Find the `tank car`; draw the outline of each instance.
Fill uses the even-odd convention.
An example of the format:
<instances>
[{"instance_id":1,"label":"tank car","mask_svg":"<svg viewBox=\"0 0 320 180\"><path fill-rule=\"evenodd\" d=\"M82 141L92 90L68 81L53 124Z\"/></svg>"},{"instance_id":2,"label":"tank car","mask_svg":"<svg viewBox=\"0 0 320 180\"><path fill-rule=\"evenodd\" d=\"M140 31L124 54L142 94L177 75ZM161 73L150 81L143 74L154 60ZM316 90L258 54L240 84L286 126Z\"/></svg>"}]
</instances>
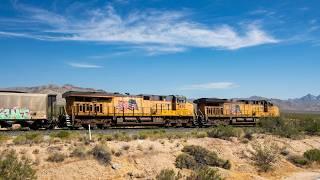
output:
<instances>
[{"instance_id":1,"label":"tank car","mask_svg":"<svg viewBox=\"0 0 320 180\"><path fill-rule=\"evenodd\" d=\"M39 94L27 93L15 91L0 91L0 123L1 127L10 128L14 124L18 124L22 127L28 127L34 129L41 127L47 127L52 126L53 122L57 120L55 116L56 95L46 94Z\"/></svg>"}]
</instances>

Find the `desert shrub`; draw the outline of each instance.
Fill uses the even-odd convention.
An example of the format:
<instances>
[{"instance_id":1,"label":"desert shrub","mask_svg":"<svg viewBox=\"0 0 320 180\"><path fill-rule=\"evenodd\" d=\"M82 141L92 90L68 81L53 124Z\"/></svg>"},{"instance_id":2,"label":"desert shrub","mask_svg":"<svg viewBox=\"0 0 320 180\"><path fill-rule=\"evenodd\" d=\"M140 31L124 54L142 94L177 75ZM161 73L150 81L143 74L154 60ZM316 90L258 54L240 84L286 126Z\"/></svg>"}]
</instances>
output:
<instances>
[{"instance_id":1,"label":"desert shrub","mask_svg":"<svg viewBox=\"0 0 320 180\"><path fill-rule=\"evenodd\" d=\"M88 145L92 142L94 142L93 137L90 141L89 135L82 135L78 137L79 141L83 142L85 145Z\"/></svg>"},{"instance_id":2,"label":"desert shrub","mask_svg":"<svg viewBox=\"0 0 320 180\"><path fill-rule=\"evenodd\" d=\"M295 120L288 120L282 117L278 117L280 118L266 118L259 121L259 124L265 133L266 132L284 137L289 138L297 138L302 135L301 131L300 130L301 127L300 126L299 121Z\"/></svg>"},{"instance_id":3,"label":"desert shrub","mask_svg":"<svg viewBox=\"0 0 320 180\"><path fill-rule=\"evenodd\" d=\"M50 153L47 159L47 161L52 162L57 162L55 163L62 162L63 162L65 158L65 155L59 152L55 152L51 154Z\"/></svg>"},{"instance_id":4,"label":"desert shrub","mask_svg":"<svg viewBox=\"0 0 320 180\"><path fill-rule=\"evenodd\" d=\"M134 140L136 140L140 137L136 134L134 134L130 137Z\"/></svg>"},{"instance_id":5,"label":"desert shrub","mask_svg":"<svg viewBox=\"0 0 320 180\"><path fill-rule=\"evenodd\" d=\"M122 155L122 151L118 151L113 154L117 157L120 157Z\"/></svg>"},{"instance_id":6,"label":"desert shrub","mask_svg":"<svg viewBox=\"0 0 320 180\"><path fill-rule=\"evenodd\" d=\"M105 135L105 137L103 137L107 140L105 141L112 141L113 140L113 136L111 135Z\"/></svg>"},{"instance_id":7,"label":"desert shrub","mask_svg":"<svg viewBox=\"0 0 320 180\"><path fill-rule=\"evenodd\" d=\"M280 152L280 154L284 156L288 156L290 153L287 148L282 148Z\"/></svg>"},{"instance_id":8,"label":"desert shrub","mask_svg":"<svg viewBox=\"0 0 320 180\"><path fill-rule=\"evenodd\" d=\"M244 129L244 136L243 137L249 140L252 140L253 139L253 135L254 131L250 129Z\"/></svg>"},{"instance_id":9,"label":"desert shrub","mask_svg":"<svg viewBox=\"0 0 320 180\"><path fill-rule=\"evenodd\" d=\"M106 164L104 165L110 164L111 160L111 154L107 146L103 145L97 145L92 149L91 153L94 157L96 159L102 164Z\"/></svg>"},{"instance_id":10,"label":"desert shrub","mask_svg":"<svg viewBox=\"0 0 320 180\"><path fill-rule=\"evenodd\" d=\"M203 167L205 168L202 168L193 173L188 177L185 179L190 180L221 180L223 179L218 172L218 170L207 167Z\"/></svg>"},{"instance_id":11,"label":"desert shrub","mask_svg":"<svg viewBox=\"0 0 320 180\"><path fill-rule=\"evenodd\" d=\"M15 180L19 180L28 179L33 180L31 179L36 179L36 173L34 169L32 169L31 162L31 161L23 157L20 161L17 156L17 155L14 150L9 150L11 151L5 151L1 153L0 158L0 179Z\"/></svg>"},{"instance_id":12,"label":"desert shrub","mask_svg":"<svg viewBox=\"0 0 320 180\"><path fill-rule=\"evenodd\" d=\"M288 159L289 161L298 166L303 166L308 164L309 162L310 161L306 158L302 156L296 155L291 155L293 156L289 156Z\"/></svg>"},{"instance_id":13,"label":"desert shrub","mask_svg":"<svg viewBox=\"0 0 320 180\"><path fill-rule=\"evenodd\" d=\"M241 134L241 129L234 128L231 126L219 126L215 128L213 128L207 132L208 136L209 137L216 138L227 139L231 137L239 137Z\"/></svg>"},{"instance_id":14,"label":"desert shrub","mask_svg":"<svg viewBox=\"0 0 320 180\"><path fill-rule=\"evenodd\" d=\"M8 140L10 138L8 136L1 134L0 135L0 144Z\"/></svg>"},{"instance_id":15,"label":"desert shrub","mask_svg":"<svg viewBox=\"0 0 320 180\"><path fill-rule=\"evenodd\" d=\"M175 162L176 167L182 169L182 168L191 169L196 169L198 165L196 161L193 156L190 155L185 153L181 153L183 154L178 155Z\"/></svg>"},{"instance_id":16,"label":"desert shrub","mask_svg":"<svg viewBox=\"0 0 320 180\"><path fill-rule=\"evenodd\" d=\"M121 149L125 150L129 150L130 149L130 145L125 145L121 147L123 148Z\"/></svg>"},{"instance_id":17,"label":"desert shrub","mask_svg":"<svg viewBox=\"0 0 320 180\"><path fill-rule=\"evenodd\" d=\"M186 146L181 150L184 152L192 156L193 156L199 167L202 166L208 165L211 166L216 166L228 169L232 168L230 162L219 158L215 152L208 151L208 150L200 146L189 145L191 146Z\"/></svg>"},{"instance_id":18,"label":"desert shrub","mask_svg":"<svg viewBox=\"0 0 320 180\"><path fill-rule=\"evenodd\" d=\"M195 138L204 138L208 136L209 135L205 132L197 132L195 136L197 137Z\"/></svg>"},{"instance_id":19,"label":"desert shrub","mask_svg":"<svg viewBox=\"0 0 320 180\"><path fill-rule=\"evenodd\" d=\"M50 137L55 138L65 139L69 139L71 136L71 132L67 131L58 131L60 132L52 133L51 132Z\"/></svg>"},{"instance_id":20,"label":"desert shrub","mask_svg":"<svg viewBox=\"0 0 320 180\"><path fill-rule=\"evenodd\" d=\"M72 152L71 155L72 157L85 158L87 156L87 152L85 147L83 146L78 146L80 147L76 147Z\"/></svg>"},{"instance_id":21,"label":"desert shrub","mask_svg":"<svg viewBox=\"0 0 320 180\"><path fill-rule=\"evenodd\" d=\"M32 152L32 154L39 154L40 150L38 149L34 149Z\"/></svg>"},{"instance_id":22,"label":"desert shrub","mask_svg":"<svg viewBox=\"0 0 320 180\"><path fill-rule=\"evenodd\" d=\"M318 149L310 149L312 150L307 150L309 151L304 152L303 156L306 158L310 161L315 161L320 162L320 150Z\"/></svg>"},{"instance_id":23,"label":"desert shrub","mask_svg":"<svg viewBox=\"0 0 320 180\"><path fill-rule=\"evenodd\" d=\"M261 172L262 171L266 172L272 169L273 163L275 163L277 160L279 153L279 148L276 144L272 143L271 144L265 143L262 145L258 143L253 143L253 147L254 151L251 151L252 159L255 163L256 167L257 165Z\"/></svg>"},{"instance_id":24,"label":"desert shrub","mask_svg":"<svg viewBox=\"0 0 320 180\"><path fill-rule=\"evenodd\" d=\"M113 138L114 140L123 141L127 141L125 142L131 141L131 137L126 134L128 133L124 132L120 132L122 133L117 133L113 134Z\"/></svg>"},{"instance_id":25,"label":"desert shrub","mask_svg":"<svg viewBox=\"0 0 320 180\"><path fill-rule=\"evenodd\" d=\"M43 142L43 135L39 133L28 133L21 135L17 136L13 139L13 143L17 145L28 144L30 144L35 143L35 144Z\"/></svg>"},{"instance_id":26,"label":"desert shrub","mask_svg":"<svg viewBox=\"0 0 320 180\"><path fill-rule=\"evenodd\" d=\"M153 139L168 138L168 136L172 137L173 136L172 133L168 134L167 134L165 130L146 130L142 131L139 131L137 137L138 135L138 139L146 139L148 138Z\"/></svg>"},{"instance_id":27,"label":"desert shrub","mask_svg":"<svg viewBox=\"0 0 320 180\"><path fill-rule=\"evenodd\" d=\"M170 169L163 169L156 177L157 180L176 180L176 172L175 174L174 170Z\"/></svg>"},{"instance_id":28,"label":"desert shrub","mask_svg":"<svg viewBox=\"0 0 320 180\"><path fill-rule=\"evenodd\" d=\"M320 120L318 119L307 118L307 119L301 121L301 126L306 133L307 134L312 135L316 135L320 133Z\"/></svg>"}]
</instances>

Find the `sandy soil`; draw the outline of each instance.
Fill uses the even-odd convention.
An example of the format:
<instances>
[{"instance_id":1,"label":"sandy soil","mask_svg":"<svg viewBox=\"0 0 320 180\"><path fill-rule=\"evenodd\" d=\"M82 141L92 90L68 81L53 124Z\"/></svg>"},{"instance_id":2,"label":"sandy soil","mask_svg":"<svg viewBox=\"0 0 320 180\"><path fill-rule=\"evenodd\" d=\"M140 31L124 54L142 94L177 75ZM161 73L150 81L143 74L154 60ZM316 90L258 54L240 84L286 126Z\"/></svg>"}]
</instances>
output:
<instances>
[{"instance_id":1,"label":"sandy soil","mask_svg":"<svg viewBox=\"0 0 320 180\"><path fill-rule=\"evenodd\" d=\"M232 164L231 170L219 169L220 174L227 179L241 179L245 180L256 179L279 179L292 180L301 179L305 180L312 179L320 179L320 165L313 165L312 167L302 168L296 166L286 160L286 157L280 156L278 161L274 166L274 170L267 173L260 173L249 157L249 152L252 148L251 143L260 143L273 142L277 143L279 147L287 149L290 154L302 154L307 150L313 148L320 148L320 137L307 137L301 140L294 140L276 137L268 135L255 135L253 140L248 143L244 143L240 140L236 138L230 140L226 140L210 138L188 139L188 140L183 139L169 140L165 139L155 140L136 140L128 142L122 142L112 141L106 142L111 151L115 152L122 151L122 155L118 157L112 155L112 163L108 166L102 165L90 156L84 159L70 157L70 154L74 148L84 143L77 141L61 141L53 144L45 143L34 145L13 145L11 141L1 145L0 150L9 149L15 149L21 156L24 155L34 161L34 167L37 171L37 177L40 179L119 179L154 179L161 170L167 168L171 168L185 176L190 175L190 170L184 170L176 169L174 164L176 156L180 154L184 145L199 145L217 153L221 158L230 160ZM49 154L54 151L58 151L68 156L63 163L54 163L46 161ZM97 144L102 142L95 141L85 147L89 150ZM124 150L123 146L129 146L129 150ZM40 153L33 153L37 149Z\"/></svg>"}]
</instances>

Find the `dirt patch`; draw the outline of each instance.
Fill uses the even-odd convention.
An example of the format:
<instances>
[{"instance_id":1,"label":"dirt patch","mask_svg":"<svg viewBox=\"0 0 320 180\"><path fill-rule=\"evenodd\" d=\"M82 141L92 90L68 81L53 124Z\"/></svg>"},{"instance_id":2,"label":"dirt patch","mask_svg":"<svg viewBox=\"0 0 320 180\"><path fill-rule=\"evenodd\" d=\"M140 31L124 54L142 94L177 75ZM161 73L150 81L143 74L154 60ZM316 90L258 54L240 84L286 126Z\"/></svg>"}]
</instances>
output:
<instances>
[{"instance_id":1,"label":"dirt patch","mask_svg":"<svg viewBox=\"0 0 320 180\"><path fill-rule=\"evenodd\" d=\"M10 140L0 146L0 150L9 149L14 149L19 153L19 157L23 155L35 162L34 167L37 171L37 177L40 179L153 179L162 169L169 168L186 176L190 174L191 170L181 170L174 167L175 159L180 153L184 145L198 145L208 149L217 153L219 157L231 161L232 166L230 170L223 169L219 168L219 173L227 179L284 179L288 180L295 179L316 179L320 177L319 165L305 168L298 167L287 161L285 156L280 155L278 160L271 172L263 173L259 172L257 168L249 157L252 149L252 143L262 143L267 141L277 143L279 147L286 148L289 154L294 154L301 155L307 150L314 148L320 148L320 137L309 137L299 140L294 140L266 135L260 134L254 136L254 140L244 144L240 139L236 138L229 140L210 138L177 139L173 140L164 139L158 140L134 140L129 142L115 141L103 141L113 153L120 152L117 156L113 154L111 163L107 165L103 165L95 160L90 154L85 158L69 157L75 147L84 146L88 152L97 144L103 143L100 140L89 144L81 144L77 140L61 141L47 143L43 142L39 144L29 145L14 145ZM49 154L55 152L63 153L66 157L63 162L53 163L46 160Z\"/></svg>"}]
</instances>

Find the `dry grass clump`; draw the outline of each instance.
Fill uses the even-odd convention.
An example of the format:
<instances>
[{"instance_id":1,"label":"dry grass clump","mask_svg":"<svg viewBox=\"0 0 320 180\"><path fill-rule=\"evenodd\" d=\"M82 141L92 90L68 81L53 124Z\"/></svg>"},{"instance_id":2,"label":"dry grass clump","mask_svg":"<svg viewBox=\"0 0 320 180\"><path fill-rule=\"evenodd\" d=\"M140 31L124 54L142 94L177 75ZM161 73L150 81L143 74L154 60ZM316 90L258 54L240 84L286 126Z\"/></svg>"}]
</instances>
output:
<instances>
[{"instance_id":1,"label":"dry grass clump","mask_svg":"<svg viewBox=\"0 0 320 180\"><path fill-rule=\"evenodd\" d=\"M32 152L32 154L39 154L40 152L40 150L38 149L34 149Z\"/></svg>"},{"instance_id":2,"label":"dry grass clump","mask_svg":"<svg viewBox=\"0 0 320 180\"><path fill-rule=\"evenodd\" d=\"M9 141L9 137L6 135L0 134L0 144L1 144L7 141L8 139Z\"/></svg>"},{"instance_id":3,"label":"dry grass clump","mask_svg":"<svg viewBox=\"0 0 320 180\"><path fill-rule=\"evenodd\" d=\"M179 173L176 175L175 171L171 169L163 169L156 177L157 180L177 180L182 178L180 173Z\"/></svg>"},{"instance_id":4,"label":"dry grass clump","mask_svg":"<svg viewBox=\"0 0 320 180\"><path fill-rule=\"evenodd\" d=\"M80 159L86 158L86 157L88 153L85 147L84 146L81 146L77 147L72 151L70 155L72 156L70 157L75 157L82 158Z\"/></svg>"},{"instance_id":5,"label":"dry grass clump","mask_svg":"<svg viewBox=\"0 0 320 180\"><path fill-rule=\"evenodd\" d=\"M123 148L122 149L127 151L128 150L130 149L130 145L125 145L121 147Z\"/></svg>"},{"instance_id":6,"label":"dry grass clump","mask_svg":"<svg viewBox=\"0 0 320 180\"><path fill-rule=\"evenodd\" d=\"M122 141L128 142L132 140L130 136L125 132L121 132L120 134L119 132L114 134L113 135L113 140Z\"/></svg>"},{"instance_id":7,"label":"dry grass clump","mask_svg":"<svg viewBox=\"0 0 320 180\"><path fill-rule=\"evenodd\" d=\"M47 159L47 161L51 162L60 163L58 162L63 162L65 159L65 155L59 152L55 152L50 154L49 155Z\"/></svg>"},{"instance_id":8,"label":"dry grass clump","mask_svg":"<svg viewBox=\"0 0 320 180\"><path fill-rule=\"evenodd\" d=\"M17 145L30 144L37 144L43 142L44 138L43 140L43 135L39 133L27 133L25 134L16 136L13 140L13 143Z\"/></svg>"},{"instance_id":9,"label":"dry grass clump","mask_svg":"<svg viewBox=\"0 0 320 180\"><path fill-rule=\"evenodd\" d=\"M101 145L96 145L91 151L91 153L95 159L99 161L100 163L105 165L110 164L112 157L111 158L111 153L109 149L106 145L100 144Z\"/></svg>"},{"instance_id":10,"label":"dry grass clump","mask_svg":"<svg viewBox=\"0 0 320 180\"><path fill-rule=\"evenodd\" d=\"M185 179L190 180L221 180L223 179L218 172L218 170L207 167L202 167L204 168L201 168L194 172L188 177Z\"/></svg>"},{"instance_id":11,"label":"dry grass clump","mask_svg":"<svg viewBox=\"0 0 320 180\"><path fill-rule=\"evenodd\" d=\"M277 162L280 153L280 149L275 143L271 143L265 142L262 144L256 143L252 143L252 145L253 151L249 152L251 153L251 158L254 162L257 167L258 167L260 171L266 172L272 169L274 163Z\"/></svg>"},{"instance_id":12,"label":"dry grass clump","mask_svg":"<svg viewBox=\"0 0 320 180\"><path fill-rule=\"evenodd\" d=\"M31 180L36 179L36 171L32 168L32 164L30 160L26 158L23 158L19 159L15 151L13 150L8 150L10 151L5 151L1 152L0 159L0 179L17 180L27 179Z\"/></svg>"}]
</instances>

